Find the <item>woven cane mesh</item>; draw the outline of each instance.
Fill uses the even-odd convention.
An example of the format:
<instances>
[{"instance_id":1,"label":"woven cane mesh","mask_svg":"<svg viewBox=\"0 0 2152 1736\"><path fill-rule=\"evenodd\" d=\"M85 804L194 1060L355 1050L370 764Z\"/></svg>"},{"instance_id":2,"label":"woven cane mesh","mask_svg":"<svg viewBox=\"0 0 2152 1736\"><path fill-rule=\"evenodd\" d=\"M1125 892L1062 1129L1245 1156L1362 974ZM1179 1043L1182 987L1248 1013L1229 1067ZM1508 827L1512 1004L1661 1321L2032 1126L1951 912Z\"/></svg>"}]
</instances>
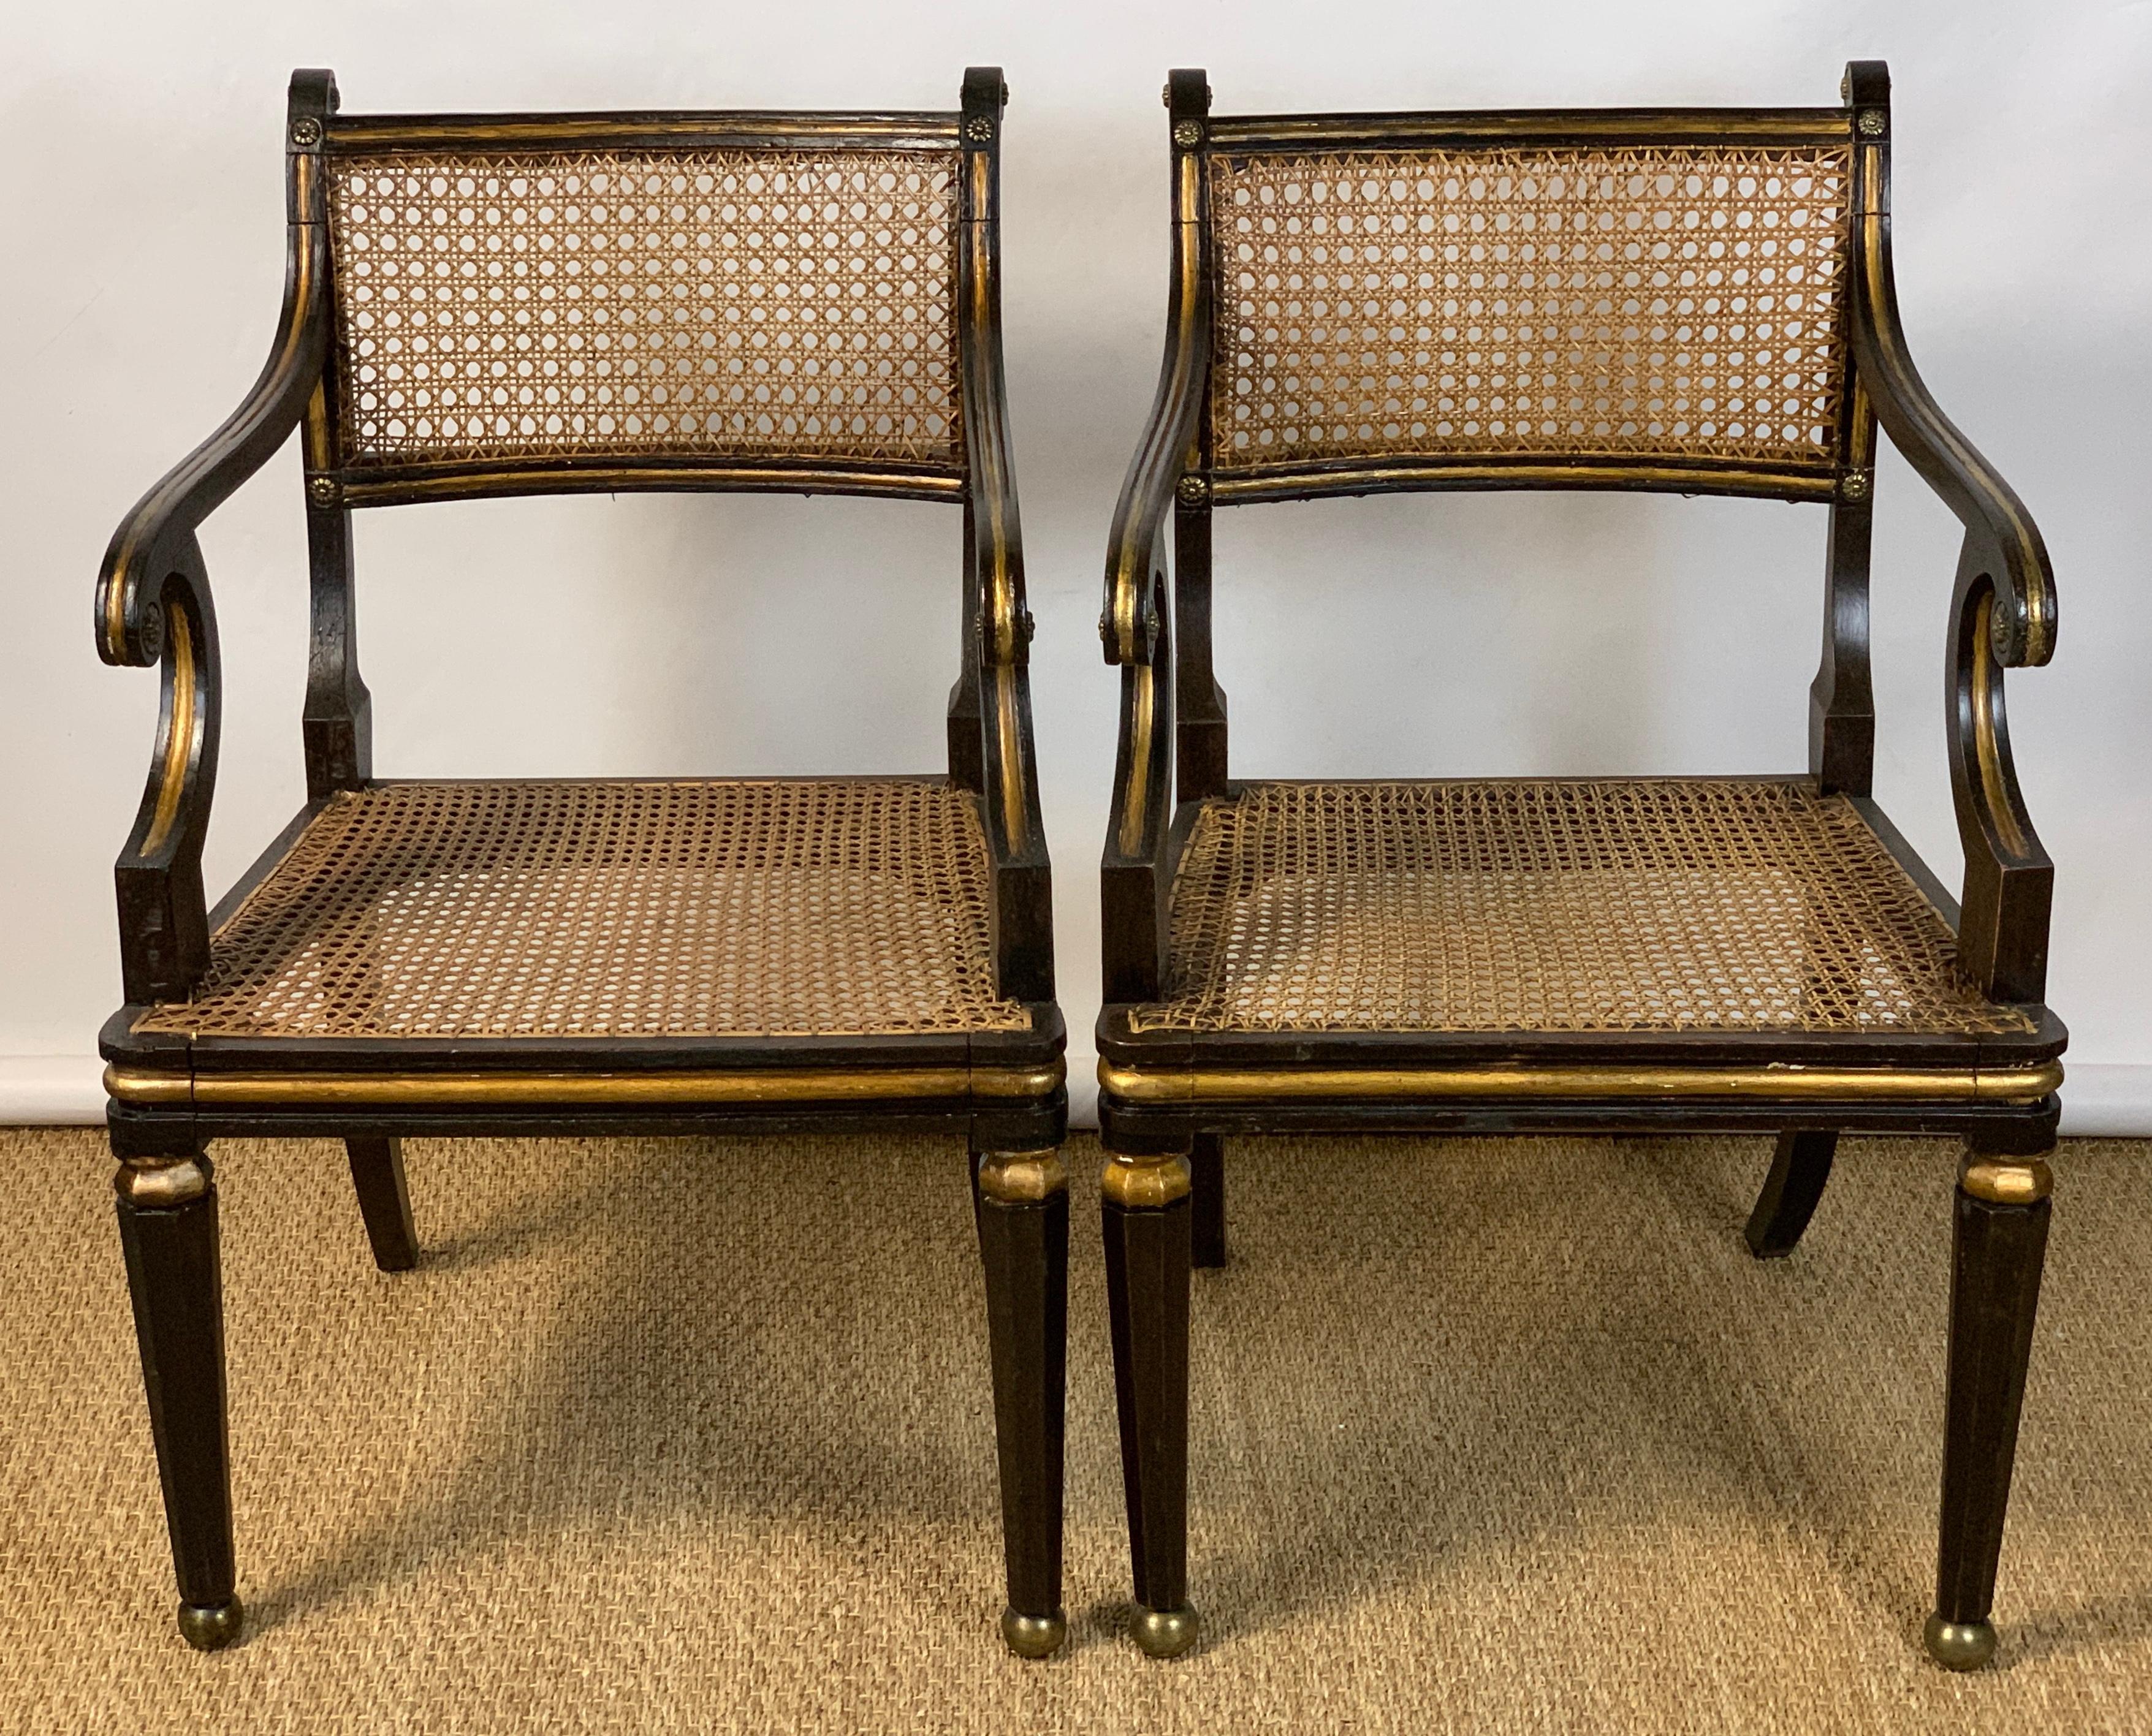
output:
<instances>
[{"instance_id":1,"label":"woven cane mesh","mask_svg":"<svg viewBox=\"0 0 2152 1736\"><path fill-rule=\"evenodd\" d=\"M217 1036L410 1037L759 1036L1007 1030L1029 1027L1023 1008L996 998L990 939L986 844L971 797L943 785L906 782L710 782L627 783L469 782L397 785L336 796L214 938L210 974L194 1002L152 1008L135 1028Z\"/></svg>"},{"instance_id":2,"label":"woven cane mesh","mask_svg":"<svg viewBox=\"0 0 2152 1736\"><path fill-rule=\"evenodd\" d=\"M1845 362L1840 332L1851 164L1847 149L1657 148L1218 154L1211 159L1210 210L1216 271L1212 422L1216 468L1351 458L1545 455L1603 458L1719 458L1828 468L1834 462Z\"/></svg>"},{"instance_id":3,"label":"woven cane mesh","mask_svg":"<svg viewBox=\"0 0 2152 1736\"><path fill-rule=\"evenodd\" d=\"M961 437L954 323L955 153L832 149L789 151L695 149L363 155L332 159L330 188L345 465L360 467L473 458L713 457L955 463Z\"/></svg>"},{"instance_id":4,"label":"woven cane mesh","mask_svg":"<svg viewBox=\"0 0 2152 1736\"><path fill-rule=\"evenodd\" d=\"M1845 800L1785 783L1668 782L1259 785L1203 808L1174 885L1169 981L1161 1004L1134 1012L1135 1030L1522 1031L1674 1030L1997 1034L2032 1029L2020 1011L1988 1004L1956 970L1953 934Z\"/></svg>"}]
</instances>

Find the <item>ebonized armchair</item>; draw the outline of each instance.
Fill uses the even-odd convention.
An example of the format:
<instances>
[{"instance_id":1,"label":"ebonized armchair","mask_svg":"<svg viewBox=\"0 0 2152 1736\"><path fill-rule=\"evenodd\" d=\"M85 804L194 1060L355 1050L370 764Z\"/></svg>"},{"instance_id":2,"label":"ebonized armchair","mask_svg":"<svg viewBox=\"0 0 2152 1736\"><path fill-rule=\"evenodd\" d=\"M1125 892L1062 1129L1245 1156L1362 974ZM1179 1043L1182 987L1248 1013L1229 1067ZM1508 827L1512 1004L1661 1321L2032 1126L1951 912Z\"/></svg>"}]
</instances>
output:
<instances>
[{"instance_id":1,"label":"ebonized armchair","mask_svg":"<svg viewBox=\"0 0 2152 1736\"><path fill-rule=\"evenodd\" d=\"M905 1127L966 1137L987 1282L1008 1575L1007 1642L1033 1656L1058 1645L1065 1243L1063 1025L1053 1000L1049 889L1028 694L1028 617L1003 402L997 217L1001 73L972 68L957 112L342 116L329 73L296 73L287 110L288 263L284 309L268 365L236 413L127 515L99 580L95 630L107 662L162 667L163 704L146 794L116 870L125 1003L102 1032L119 1214L187 1641L211 1649L239 1633L227 1465L216 1190L206 1143L223 1136L343 1138L377 1264L404 1269L419 1253L398 1142L403 1136L767 1133ZM360 509L486 496L622 490L762 490L879 495L961 506L964 610L945 777L449 782L377 778L355 640L352 514ZM220 748L217 630L196 528L296 430L303 445L312 624L303 718L307 804L212 911L200 867Z\"/></svg>"},{"instance_id":2,"label":"ebonized armchair","mask_svg":"<svg viewBox=\"0 0 2152 1736\"><path fill-rule=\"evenodd\" d=\"M1111 532L1102 635L1123 676L1119 755L1103 873L1104 1002L1098 1028L1109 1286L1139 1642L1170 1656L1195 1639L1185 1575L1190 1266L1225 1259L1223 1136L1257 1131L1773 1131L1779 1142L1746 1236L1759 1258L1789 1253L1818 1202L1842 1131L1937 1133L1960 1139L1938 1586L1926 1643L1943 1665L1975 1668L1993 1652L1991 1606L2047 1227L2063 1029L2043 1004L2052 870L2019 795L2003 706L2003 669L2048 661L2057 614L2048 554L2018 499L1938 409L1910 361L1891 285L1887 69L1854 62L1836 109L1212 117L1201 72L1170 75L1173 269L1165 371ZM1226 701L1212 670L1211 514L1222 506L1393 490L1585 488L1759 497L1827 508L1823 634L1805 773L1769 778L1259 783L1229 777ZM1965 883L1954 901L1873 802L1868 566L1877 423L1964 524L1964 546L1946 628L1946 718Z\"/></svg>"}]
</instances>

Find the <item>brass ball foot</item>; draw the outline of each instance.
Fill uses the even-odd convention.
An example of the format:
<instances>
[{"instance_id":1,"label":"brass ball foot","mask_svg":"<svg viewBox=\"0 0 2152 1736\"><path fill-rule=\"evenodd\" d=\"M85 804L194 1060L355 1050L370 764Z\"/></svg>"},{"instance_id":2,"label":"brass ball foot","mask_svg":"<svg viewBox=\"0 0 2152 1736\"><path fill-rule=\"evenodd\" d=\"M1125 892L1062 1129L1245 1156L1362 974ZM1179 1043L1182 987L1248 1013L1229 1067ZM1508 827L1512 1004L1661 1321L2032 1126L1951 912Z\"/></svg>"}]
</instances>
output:
<instances>
[{"instance_id":1,"label":"brass ball foot","mask_svg":"<svg viewBox=\"0 0 2152 1736\"><path fill-rule=\"evenodd\" d=\"M177 1620L180 1631L188 1644L198 1651L215 1651L228 1646L240 1636L243 1612L237 1598L216 1605L193 1605L183 1602L179 1605Z\"/></svg>"},{"instance_id":2,"label":"brass ball foot","mask_svg":"<svg viewBox=\"0 0 2152 1736\"><path fill-rule=\"evenodd\" d=\"M1066 1616L1060 1610L1044 1617L1023 1615L1012 1607L1005 1609L1001 1619L1001 1632L1011 1652L1028 1659L1044 1658L1059 1649L1067 1639Z\"/></svg>"},{"instance_id":3,"label":"brass ball foot","mask_svg":"<svg viewBox=\"0 0 2152 1736\"><path fill-rule=\"evenodd\" d=\"M1924 1638L1926 1649L1935 1662L1952 1671L1965 1672L1979 1669L1991 1660L1997 1648L1997 1632L1991 1622L1953 1622L1944 1620L1939 1613L1931 1613L1925 1624Z\"/></svg>"},{"instance_id":4,"label":"brass ball foot","mask_svg":"<svg viewBox=\"0 0 2152 1736\"><path fill-rule=\"evenodd\" d=\"M1199 1616L1191 1606L1171 1611L1156 1611L1138 1606L1133 1615L1130 1628L1139 1645L1149 1656L1161 1659L1180 1657L1196 1643L1200 1631Z\"/></svg>"}]
</instances>

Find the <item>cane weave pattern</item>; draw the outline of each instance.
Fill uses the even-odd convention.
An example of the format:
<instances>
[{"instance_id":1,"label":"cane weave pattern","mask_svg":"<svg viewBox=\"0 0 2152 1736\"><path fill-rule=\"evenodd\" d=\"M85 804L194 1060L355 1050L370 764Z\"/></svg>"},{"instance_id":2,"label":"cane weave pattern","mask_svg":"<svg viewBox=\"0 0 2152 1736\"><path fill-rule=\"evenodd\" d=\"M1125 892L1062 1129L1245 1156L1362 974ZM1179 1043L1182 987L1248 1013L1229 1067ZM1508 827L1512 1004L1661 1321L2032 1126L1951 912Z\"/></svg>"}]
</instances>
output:
<instances>
[{"instance_id":1,"label":"cane weave pattern","mask_svg":"<svg viewBox=\"0 0 2152 1736\"><path fill-rule=\"evenodd\" d=\"M1853 1031L1983 1035L2031 1030L2021 1011L1990 1004L1957 972L1952 932L1846 801L1794 783L1644 781L1258 785L1203 807L1174 884L1169 977L1162 1003L1133 1012L1134 1030L1330 1031Z\"/></svg>"},{"instance_id":2,"label":"cane weave pattern","mask_svg":"<svg viewBox=\"0 0 2152 1736\"><path fill-rule=\"evenodd\" d=\"M1850 149L1656 148L1219 154L1211 159L1210 211L1216 276L1211 418L1217 469L1325 459L1515 455L1601 459L1716 458L1828 470L1834 463L1845 370L1840 310L1849 234Z\"/></svg>"},{"instance_id":3,"label":"cane weave pattern","mask_svg":"<svg viewBox=\"0 0 2152 1736\"><path fill-rule=\"evenodd\" d=\"M336 796L214 937L210 974L194 1001L150 1009L135 1029L221 1036L439 1038L762 1036L1027 1030L1025 1010L996 997L990 938L987 848L972 797L942 783L875 782L453 782L393 785Z\"/></svg>"},{"instance_id":4,"label":"cane weave pattern","mask_svg":"<svg viewBox=\"0 0 2152 1736\"><path fill-rule=\"evenodd\" d=\"M961 442L954 310L956 153L832 149L807 150L538 151L332 158L330 189L345 466L360 468L460 459L711 458L911 461L953 468Z\"/></svg>"}]
</instances>

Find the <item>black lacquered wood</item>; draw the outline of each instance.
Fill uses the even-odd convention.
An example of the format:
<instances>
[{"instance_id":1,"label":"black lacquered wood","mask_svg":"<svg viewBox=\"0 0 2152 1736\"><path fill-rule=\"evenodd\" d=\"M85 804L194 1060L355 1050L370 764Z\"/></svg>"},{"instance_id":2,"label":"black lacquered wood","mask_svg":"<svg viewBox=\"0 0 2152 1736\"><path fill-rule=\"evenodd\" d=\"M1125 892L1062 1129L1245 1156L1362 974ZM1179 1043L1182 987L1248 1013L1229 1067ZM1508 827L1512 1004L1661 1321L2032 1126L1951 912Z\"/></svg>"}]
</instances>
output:
<instances>
[{"instance_id":1,"label":"black lacquered wood","mask_svg":"<svg viewBox=\"0 0 2152 1736\"><path fill-rule=\"evenodd\" d=\"M178 1590L182 1604L210 1609L231 1602L235 1589L217 1198L212 1177L206 1192L177 1206L147 1210L119 1197L118 1217Z\"/></svg>"},{"instance_id":2,"label":"black lacquered wood","mask_svg":"<svg viewBox=\"0 0 2152 1736\"><path fill-rule=\"evenodd\" d=\"M377 1268L386 1273L414 1268L418 1260L418 1243L404 1170L401 1139L376 1136L348 1138L346 1141L349 1164L368 1241Z\"/></svg>"},{"instance_id":3,"label":"black lacquered wood","mask_svg":"<svg viewBox=\"0 0 2152 1736\"><path fill-rule=\"evenodd\" d=\"M1185 1197L1164 1208L1126 1209L1109 1199L1103 1202L1106 1264L1119 1420L1135 1602L1145 1610L1168 1613L1187 1607L1186 1536L1190 1237L1190 1207Z\"/></svg>"},{"instance_id":4,"label":"black lacquered wood","mask_svg":"<svg viewBox=\"0 0 2152 1736\"><path fill-rule=\"evenodd\" d=\"M2051 657L2055 640L2056 597L2052 567L2041 534L2012 489L1942 412L1912 362L1896 298L1890 199L1891 81L1883 62L1853 62L1847 69L1848 97L1856 114L1875 117L1865 127L1856 126L1856 247L1851 330L1857 373L1893 443L1965 525L1970 554L2002 597L2006 634L1997 652L2006 667L2043 664Z\"/></svg>"},{"instance_id":5,"label":"black lacquered wood","mask_svg":"<svg viewBox=\"0 0 2152 1736\"><path fill-rule=\"evenodd\" d=\"M980 1197L974 1193L985 1280L992 1356L1008 1607L1021 1617L1052 1617L1061 1614L1068 1203L1065 1187L1043 1200L1014 1202Z\"/></svg>"},{"instance_id":6,"label":"black lacquered wood","mask_svg":"<svg viewBox=\"0 0 2152 1736\"><path fill-rule=\"evenodd\" d=\"M1872 791L1875 722L1870 656L1870 571L1872 535L1875 419L1865 390L1856 378L1843 395L1837 448L1844 456L1845 478L1831 505L1827 537L1822 648L1819 670L1809 693L1809 770L1822 792L1866 797ZM1852 316L1850 299L1842 316L1850 323Z\"/></svg>"},{"instance_id":7,"label":"black lacquered wood","mask_svg":"<svg viewBox=\"0 0 2152 1736\"><path fill-rule=\"evenodd\" d=\"M157 742L137 817L114 866L123 986L130 1002L184 998L208 969L210 933L201 865L221 745L221 665L216 615L200 550L190 533L165 552L167 565L140 631L160 666L161 687Z\"/></svg>"},{"instance_id":8,"label":"black lacquered wood","mask_svg":"<svg viewBox=\"0 0 2152 1736\"><path fill-rule=\"evenodd\" d=\"M310 630L307 686L302 726L309 801L318 802L336 791L360 788L373 777L371 695L358 671L355 592L350 509L341 495L322 481L335 467L339 447L340 396L326 372L311 398L302 434L308 483L307 515L310 582Z\"/></svg>"},{"instance_id":9,"label":"black lacquered wood","mask_svg":"<svg viewBox=\"0 0 2152 1736\"><path fill-rule=\"evenodd\" d=\"M1178 843L1187 829L1172 830L1175 701L1175 671L1168 643L1165 654L1121 667L1123 704L1114 776L1112 825L1104 847L1100 868L1102 972L1105 999L1109 1004L1150 1000L1160 994L1165 971L1171 882ZM1160 604L1161 635L1170 640ZM1162 581L1153 581L1154 594L1162 590Z\"/></svg>"},{"instance_id":10,"label":"black lacquered wood","mask_svg":"<svg viewBox=\"0 0 2152 1736\"><path fill-rule=\"evenodd\" d=\"M343 116L327 72L294 73L286 122L287 268L284 308L266 367L232 418L145 497L114 534L96 594L98 645L107 661L163 666L164 716L138 821L116 868L126 1005L104 1027L99 1047L115 1067L155 1076L108 1107L113 1146L122 1157L185 1157L212 1137L338 1137L345 1141L370 1247L383 1270L408 1268L418 1251L398 1141L404 1138L920 1133L965 1139L974 1151L1057 1148L1067 1132L1061 1018L1054 1005L1050 878L1033 744L1021 543L1002 379L997 193L1001 122L1007 94L997 68L971 68L955 112ZM992 858L989 911L997 992L1030 1014L1021 1030L844 1037L519 1040L192 1038L134 1030L146 1007L188 997L208 967L213 929L283 861L324 802L373 784L370 696L358 669L352 509L480 496L627 490L845 492L916 499L962 508L962 665L947 713L951 780L976 796ZM815 146L926 151L960 167L951 260L963 449L944 461L839 462L814 456L454 458L390 469L344 464L334 340L338 291L327 235L325 154L535 149L601 151L703 146L794 151ZM308 803L211 913L200 871L217 759L219 703L215 615L195 529L298 430L304 445L311 628L302 729ZM212 1197L201 1204L122 1217L183 1597L206 1609L230 1597L232 1575ZM993 1276L997 1389L1006 1389L1012 1599L1025 1615L1058 1597L1066 1203L979 1214ZM887 1096L718 1092L708 1100L633 1089L637 1076L769 1074L787 1069L891 1075ZM519 1075L509 1095L456 1094L440 1078L461 1073ZM596 1076L628 1081L624 1094L550 1092ZM199 1621L194 1642L220 1642Z\"/></svg>"},{"instance_id":11,"label":"black lacquered wood","mask_svg":"<svg viewBox=\"0 0 2152 1736\"><path fill-rule=\"evenodd\" d=\"M2003 667L1993 640L1999 606L1992 570L1968 535L1961 559L1952 600L1952 629L1946 658L1946 717L1952 787L1965 863L1959 929L1961 966L1985 991L2000 1000L2038 1003L2044 998L2053 878L2053 863L2033 829L2015 771L2003 692Z\"/></svg>"},{"instance_id":12,"label":"black lacquered wood","mask_svg":"<svg viewBox=\"0 0 2152 1736\"><path fill-rule=\"evenodd\" d=\"M1211 584L1212 514L1207 498L1179 503L1175 512L1174 606L1171 625L1176 659L1173 699L1176 771L1175 800L1184 804L1225 793L1228 777L1228 726L1226 696L1216 676L1213 660Z\"/></svg>"},{"instance_id":13,"label":"black lacquered wood","mask_svg":"<svg viewBox=\"0 0 2152 1736\"><path fill-rule=\"evenodd\" d=\"M1226 1173L1223 1136L1212 1133L1198 1133L1192 1139L1190 1154L1191 1262L1198 1268L1219 1268L1226 1264Z\"/></svg>"},{"instance_id":14,"label":"black lacquered wood","mask_svg":"<svg viewBox=\"0 0 2152 1736\"><path fill-rule=\"evenodd\" d=\"M1946 1426L1936 1611L1947 1623L1984 1622L1992 1611L2051 1212L2048 1199L2028 1205L2000 1205L1973 1197L1961 1187L1955 1196Z\"/></svg>"},{"instance_id":15,"label":"black lacquered wood","mask_svg":"<svg viewBox=\"0 0 2152 1736\"><path fill-rule=\"evenodd\" d=\"M1779 1145L1746 1235L1759 1257L1789 1252L1816 1209L1841 1132L1951 1135L1994 1152L2038 1153L2053 1138L2058 1103L2011 1098L2048 1088L2067 1034L2043 1003L2052 873L2019 792L2002 701L2003 670L2045 661L2054 640L2055 597L2047 551L2023 504L1941 413L1909 359L1891 279L1889 78L1880 62L1849 66L1840 109L1213 116L1202 74L1175 73L1168 84L1175 250L1165 361L1108 542L1107 660L1123 665L1119 752L1102 873L1104 1001L1096 1034L1106 1070L1099 1113L1107 1148L1131 1155L1191 1154L1190 1246L1195 1262L1223 1257L1222 1183L1207 1180L1224 1137L1261 1134L1772 1133ZM1957 961L1989 997L2024 1010L2024 1029L1984 1035L1896 1030L1885 1020L1838 1030L1419 1030L1138 1029L1137 1011L1161 1000L1171 974L1170 905L1177 855L1204 801L1235 793L1212 648L1214 613L1231 574L1213 576L1212 517L1217 507L1343 493L1526 488L1645 489L1776 498L1828 505L1821 655L1809 697L1809 779L1821 794L1845 796L1957 936ZM1840 342L1849 362L1831 449L1770 459L1425 454L1218 463L1205 412L1214 282L1205 190L1236 154L1420 149L1556 149L1658 144L1847 148L1853 164ZM1870 655L1870 567L1878 426L1964 523L1967 539L1947 625L1946 737L1966 868L1962 900L1926 865L1872 800L1875 721ZM1180 1597L1183 1512L1158 1494L1170 1475L1144 1455L1185 1454L1185 1420L1154 1420L1160 1383L1185 1378L1185 1318L1109 1263L1131 1524L1140 1602L1160 1609ZM1946 1580L1981 1554L1982 1512L2000 1527L1998 1491L1961 1468L1946 1506ZM1779 1096L1748 1081L1683 1089L1687 1068L1843 1072L1844 1094ZM1509 1091L1443 1098L1398 1072L1473 1068L1541 1073ZM1110 1260L1157 1259L1160 1232L1108 1209ZM1991 1462L2001 1400L1953 1399L1953 1441L1970 1429ZM1549 1096L1547 1073L1596 1067L1637 1070L1596 1096ZM1365 1090L1317 1098L1285 1075L1314 1069L1366 1076ZM1946 1618L1987 1603L1946 1589ZM1980 1267L2022 1270L2023 1247ZM2010 1283L1990 1274L1972 1287L2001 1298Z\"/></svg>"},{"instance_id":16,"label":"black lacquered wood","mask_svg":"<svg viewBox=\"0 0 2152 1736\"><path fill-rule=\"evenodd\" d=\"M1804 1233L1822 1197L1832 1168L1838 1135L1830 1130L1799 1129L1780 1133L1766 1178L1743 1232L1751 1253L1759 1258L1780 1258L1790 1254Z\"/></svg>"}]
</instances>

